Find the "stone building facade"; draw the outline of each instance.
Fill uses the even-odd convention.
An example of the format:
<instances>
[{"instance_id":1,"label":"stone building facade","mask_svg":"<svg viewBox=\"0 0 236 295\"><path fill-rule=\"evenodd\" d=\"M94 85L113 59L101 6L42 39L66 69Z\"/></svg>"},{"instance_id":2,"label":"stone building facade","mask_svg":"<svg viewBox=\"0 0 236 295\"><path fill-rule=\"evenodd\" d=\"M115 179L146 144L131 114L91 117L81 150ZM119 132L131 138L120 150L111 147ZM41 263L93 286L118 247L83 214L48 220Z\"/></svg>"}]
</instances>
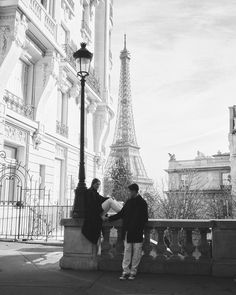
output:
<instances>
[{"instance_id":1,"label":"stone building facade","mask_svg":"<svg viewBox=\"0 0 236 295\"><path fill-rule=\"evenodd\" d=\"M210 156L205 156L202 152L197 152L195 159L189 160L177 160L174 154L170 156L169 165L166 171L168 174L168 192L179 192L183 191L191 193L196 192L196 196L200 196L204 199L212 199L217 200L219 211L226 210L223 215L232 216L231 184L231 170L230 153L221 153L220 150L217 154Z\"/></svg>"},{"instance_id":2,"label":"stone building facade","mask_svg":"<svg viewBox=\"0 0 236 295\"><path fill-rule=\"evenodd\" d=\"M34 181L51 191L51 202L62 204L74 198L73 191L78 181L79 147L80 113L80 84L75 72L75 64L72 55L80 46L81 41L86 42L89 50L94 53L91 70L86 85L86 175L88 184L94 176L101 177L103 173L106 151L105 145L109 132L110 121L114 115L112 108L112 98L110 92L110 72L112 67L111 38L113 22L113 0L7 0L0 2L0 151L4 150L8 159L21 162L29 169ZM8 196L1 195L0 200L7 200Z\"/></svg>"}]
</instances>

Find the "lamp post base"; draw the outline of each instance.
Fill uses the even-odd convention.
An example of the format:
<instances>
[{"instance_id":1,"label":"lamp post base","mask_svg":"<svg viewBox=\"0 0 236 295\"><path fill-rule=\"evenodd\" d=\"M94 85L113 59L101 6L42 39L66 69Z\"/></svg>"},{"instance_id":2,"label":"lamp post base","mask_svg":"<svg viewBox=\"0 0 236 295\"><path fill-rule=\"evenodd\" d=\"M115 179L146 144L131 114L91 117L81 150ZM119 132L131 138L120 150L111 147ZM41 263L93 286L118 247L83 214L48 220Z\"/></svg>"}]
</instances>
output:
<instances>
[{"instance_id":1,"label":"lamp post base","mask_svg":"<svg viewBox=\"0 0 236 295\"><path fill-rule=\"evenodd\" d=\"M77 187L75 190L75 196L73 210L72 214L72 218L84 218L85 216L85 200L87 189L85 184L81 185L79 183Z\"/></svg>"}]
</instances>

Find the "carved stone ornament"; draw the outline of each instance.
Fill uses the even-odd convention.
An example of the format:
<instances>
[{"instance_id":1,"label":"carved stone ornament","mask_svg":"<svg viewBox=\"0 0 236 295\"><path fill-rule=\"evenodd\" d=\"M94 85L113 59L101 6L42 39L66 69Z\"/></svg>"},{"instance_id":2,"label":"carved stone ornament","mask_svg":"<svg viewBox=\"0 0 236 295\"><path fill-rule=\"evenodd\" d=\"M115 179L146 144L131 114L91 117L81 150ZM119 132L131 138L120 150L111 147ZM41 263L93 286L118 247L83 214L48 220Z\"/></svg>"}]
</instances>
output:
<instances>
[{"instance_id":1,"label":"carved stone ornament","mask_svg":"<svg viewBox=\"0 0 236 295\"><path fill-rule=\"evenodd\" d=\"M51 51L48 51L42 61L43 82L43 85L46 85L45 84L48 79L50 75L55 79L58 80L59 74L59 60L55 52Z\"/></svg>"},{"instance_id":2,"label":"carved stone ornament","mask_svg":"<svg viewBox=\"0 0 236 295\"><path fill-rule=\"evenodd\" d=\"M65 70L61 69L60 68L59 75L57 83L59 88L62 92L63 93L67 93L71 86L71 84L67 79L67 74Z\"/></svg>"},{"instance_id":3,"label":"carved stone ornament","mask_svg":"<svg viewBox=\"0 0 236 295\"><path fill-rule=\"evenodd\" d=\"M90 101L89 105L87 107L87 112L93 114L95 113L97 107L97 103L94 101Z\"/></svg>"},{"instance_id":4,"label":"carved stone ornament","mask_svg":"<svg viewBox=\"0 0 236 295\"><path fill-rule=\"evenodd\" d=\"M55 156L60 159L65 159L66 157L66 148L63 147L59 145L56 145L55 150Z\"/></svg>"},{"instance_id":5,"label":"carved stone ornament","mask_svg":"<svg viewBox=\"0 0 236 295\"><path fill-rule=\"evenodd\" d=\"M27 19L24 15L22 16L18 15L18 18L17 16L16 21L14 31L13 41L15 41L17 45L23 48L25 47L26 43L26 31L28 27L28 23Z\"/></svg>"},{"instance_id":6,"label":"carved stone ornament","mask_svg":"<svg viewBox=\"0 0 236 295\"><path fill-rule=\"evenodd\" d=\"M9 25L2 25L4 26L0 26L0 54L1 56L5 56L5 54L6 54L9 43L10 36L11 32L10 27Z\"/></svg>"},{"instance_id":7,"label":"carved stone ornament","mask_svg":"<svg viewBox=\"0 0 236 295\"><path fill-rule=\"evenodd\" d=\"M8 125L6 122L5 127L5 138L9 139L20 144L21 144L25 145L27 141L27 132L11 125Z\"/></svg>"},{"instance_id":8,"label":"carved stone ornament","mask_svg":"<svg viewBox=\"0 0 236 295\"><path fill-rule=\"evenodd\" d=\"M76 103L79 104L80 90L80 86L77 84L73 84L72 88L70 90L70 96L71 98L75 98L76 99Z\"/></svg>"},{"instance_id":9,"label":"carved stone ornament","mask_svg":"<svg viewBox=\"0 0 236 295\"><path fill-rule=\"evenodd\" d=\"M104 164L105 162L105 160L101 155L97 155L97 157L96 155L94 159L96 164L99 170Z\"/></svg>"},{"instance_id":10,"label":"carved stone ornament","mask_svg":"<svg viewBox=\"0 0 236 295\"><path fill-rule=\"evenodd\" d=\"M175 154L168 153L169 157L169 161L176 161L176 157Z\"/></svg>"},{"instance_id":11,"label":"carved stone ornament","mask_svg":"<svg viewBox=\"0 0 236 295\"><path fill-rule=\"evenodd\" d=\"M32 135L34 149L39 150L39 147L42 141L42 136L38 129L33 133L33 137Z\"/></svg>"}]
</instances>

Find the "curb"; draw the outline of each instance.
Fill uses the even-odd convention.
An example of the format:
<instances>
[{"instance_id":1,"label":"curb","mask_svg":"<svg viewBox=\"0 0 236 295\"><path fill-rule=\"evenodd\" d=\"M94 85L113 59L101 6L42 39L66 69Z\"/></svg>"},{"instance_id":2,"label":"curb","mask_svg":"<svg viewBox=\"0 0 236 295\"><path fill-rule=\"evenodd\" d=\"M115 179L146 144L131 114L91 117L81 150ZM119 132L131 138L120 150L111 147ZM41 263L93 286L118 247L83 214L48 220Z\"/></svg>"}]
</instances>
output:
<instances>
[{"instance_id":1,"label":"curb","mask_svg":"<svg viewBox=\"0 0 236 295\"><path fill-rule=\"evenodd\" d=\"M14 239L0 239L0 242L16 243L27 244L37 245L52 246L63 247L64 242L51 242L32 240L27 241Z\"/></svg>"}]
</instances>

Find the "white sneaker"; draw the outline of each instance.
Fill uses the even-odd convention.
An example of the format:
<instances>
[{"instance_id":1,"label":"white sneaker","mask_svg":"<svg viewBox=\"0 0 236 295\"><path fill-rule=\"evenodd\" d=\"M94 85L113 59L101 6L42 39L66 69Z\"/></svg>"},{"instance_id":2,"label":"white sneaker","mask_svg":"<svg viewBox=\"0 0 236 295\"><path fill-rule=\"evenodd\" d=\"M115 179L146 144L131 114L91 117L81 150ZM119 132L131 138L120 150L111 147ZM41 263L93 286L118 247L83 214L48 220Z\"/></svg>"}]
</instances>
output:
<instances>
[{"instance_id":1,"label":"white sneaker","mask_svg":"<svg viewBox=\"0 0 236 295\"><path fill-rule=\"evenodd\" d=\"M122 274L119 278L121 280L127 280L129 276L129 274L123 273Z\"/></svg>"},{"instance_id":2,"label":"white sneaker","mask_svg":"<svg viewBox=\"0 0 236 295\"><path fill-rule=\"evenodd\" d=\"M128 280L134 280L136 277L136 275L134 274L130 274L128 278Z\"/></svg>"}]
</instances>

